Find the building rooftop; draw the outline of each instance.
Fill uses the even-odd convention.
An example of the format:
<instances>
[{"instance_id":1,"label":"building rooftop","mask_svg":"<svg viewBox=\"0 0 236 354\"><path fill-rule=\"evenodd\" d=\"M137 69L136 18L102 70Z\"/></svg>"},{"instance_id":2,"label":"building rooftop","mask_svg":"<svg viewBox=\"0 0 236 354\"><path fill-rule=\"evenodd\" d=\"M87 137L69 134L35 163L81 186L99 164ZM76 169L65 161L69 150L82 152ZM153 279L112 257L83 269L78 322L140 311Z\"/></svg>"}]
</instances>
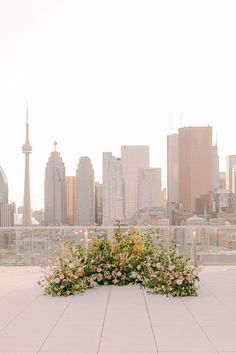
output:
<instances>
[{"instance_id":1,"label":"building rooftop","mask_svg":"<svg viewBox=\"0 0 236 354\"><path fill-rule=\"evenodd\" d=\"M200 273L200 289L198 297L170 298L164 296L148 294L137 286L116 287L112 286L103 286L79 296L59 297L44 296L37 284L41 271L39 267L2 267L0 269L0 353L34 354L38 353L71 354L120 353L124 354L143 353L148 354L161 353L165 354L184 353L206 354L215 353L223 354L236 352L236 267L203 267Z\"/></svg>"}]
</instances>

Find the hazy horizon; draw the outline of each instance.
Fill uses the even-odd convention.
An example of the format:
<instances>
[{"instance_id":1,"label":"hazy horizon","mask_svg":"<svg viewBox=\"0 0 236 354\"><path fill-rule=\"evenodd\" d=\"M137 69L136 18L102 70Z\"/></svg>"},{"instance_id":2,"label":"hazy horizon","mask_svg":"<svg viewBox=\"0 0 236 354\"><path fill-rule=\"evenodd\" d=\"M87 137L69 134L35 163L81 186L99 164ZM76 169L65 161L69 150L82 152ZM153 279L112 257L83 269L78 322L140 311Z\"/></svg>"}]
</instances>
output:
<instances>
[{"instance_id":1,"label":"hazy horizon","mask_svg":"<svg viewBox=\"0 0 236 354\"><path fill-rule=\"evenodd\" d=\"M7 176L9 187L9 199L21 206L23 202L24 156L21 150L25 140L25 113L27 96L29 104L30 141L33 151L30 157L31 177L31 199L33 209L42 208L44 203L44 170L55 140L66 167L67 175L74 175L80 156L90 156L94 168L96 180L102 180L102 151L110 151L119 158L121 145L150 145L151 167L162 167L164 182L166 177L166 135L177 132L179 126L204 126L210 124L213 128L213 144L217 135L220 169L224 171L226 155L235 154L233 123L236 116L235 96L236 76L236 54L234 47L236 29L235 16L235 2L231 0L184 0L148 1L130 0L110 1L42 0L38 2L30 0L1 0L0 5L0 114L2 125L0 133L0 164Z\"/></svg>"}]
</instances>

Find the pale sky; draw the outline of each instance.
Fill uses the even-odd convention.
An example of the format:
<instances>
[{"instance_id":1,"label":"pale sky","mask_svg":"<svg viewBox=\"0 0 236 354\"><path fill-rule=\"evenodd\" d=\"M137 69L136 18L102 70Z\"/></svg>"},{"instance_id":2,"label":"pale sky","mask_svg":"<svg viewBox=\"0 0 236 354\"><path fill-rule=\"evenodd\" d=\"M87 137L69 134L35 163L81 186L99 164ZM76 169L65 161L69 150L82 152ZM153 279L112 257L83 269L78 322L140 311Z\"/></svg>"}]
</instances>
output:
<instances>
[{"instance_id":1,"label":"pale sky","mask_svg":"<svg viewBox=\"0 0 236 354\"><path fill-rule=\"evenodd\" d=\"M5 172L9 183L10 199L22 206L24 171L24 156L21 151L25 138L25 109L27 96L29 103L30 139L33 149L31 157L31 185L32 207L36 209L43 207L45 165L53 148L53 141L57 140L58 148L65 163L67 175L74 175L80 156L90 156L95 170L96 179L102 180L102 151L111 151L119 158L121 145L142 144L150 145L152 167L163 167L163 180L166 175L166 135L171 133L171 115L173 134L181 124L180 115L182 111L182 125L212 125L214 129L214 141L217 132L221 170L225 169L225 157L229 154L236 154L235 130L236 104L236 0L216 0L105 0L0 0L0 165Z\"/></svg>"}]
</instances>

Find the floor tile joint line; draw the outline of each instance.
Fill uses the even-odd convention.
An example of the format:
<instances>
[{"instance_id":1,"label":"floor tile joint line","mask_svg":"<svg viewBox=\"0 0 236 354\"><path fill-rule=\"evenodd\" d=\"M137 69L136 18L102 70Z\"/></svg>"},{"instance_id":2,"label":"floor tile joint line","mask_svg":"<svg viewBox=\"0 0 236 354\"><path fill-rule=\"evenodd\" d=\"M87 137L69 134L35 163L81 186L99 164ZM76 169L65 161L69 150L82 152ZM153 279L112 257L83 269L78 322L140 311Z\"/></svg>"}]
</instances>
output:
<instances>
[{"instance_id":1,"label":"floor tile joint line","mask_svg":"<svg viewBox=\"0 0 236 354\"><path fill-rule=\"evenodd\" d=\"M106 316L108 308L110 298L111 292L112 287L110 285L109 293L108 295L106 307L103 321L102 326L101 335L99 341L98 347L97 354L99 353L102 339L104 327L105 322L106 318Z\"/></svg>"},{"instance_id":2,"label":"floor tile joint line","mask_svg":"<svg viewBox=\"0 0 236 354\"><path fill-rule=\"evenodd\" d=\"M193 318L200 329L201 331L205 336L216 352L216 353L220 353L219 352L218 350L210 339L209 337L194 315L189 307L184 303L183 298L181 298L181 301L187 310L188 310L192 317Z\"/></svg>"},{"instance_id":3,"label":"floor tile joint line","mask_svg":"<svg viewBox=\"0 0 236 354\"><path fill-rule=\"evenodd\" d=\"M11 319L5 326L0 329L0 332L4 330L16 319L31 305L42 295L40 294L38 295L28 304L20 311L13 317Z\"/></svg>"},{"instance_id":4,"label":"floor tile joint line","mask_svg":"<svg viewBox=\"0 0 236 354\"><path fill-rule=\"evenodd\" d=\"M142 291L143 295L146 308L148 315L149 320L151 329L153 336L154 340L157 353L157 354L159 353L156 339L153 328L150 315L146 299L145 294L144 292L147 291L142 288Z\"/></svg>"},{"instance_id":5,"label":"floor tile joint line","mask_svg":"<svg viewBox=\"0 0 236 354\"><path fill-rule=\"evenodd\" d=\"M236 315L236 312L235 312L227 305L218 297L217 297L213 291L209 288L210 287L203 283L204 286L214 298L222 304L234 315Z\"/></svg>"},{"instance_id":6,"label":"floor tile joint line","mask_svg":"<svg viewBox=\"0 0 236 354\"><path fill-rule=\"evenodd\" d=\"M72 299L73 298L71 298L66 305L64 309L60 315L55 322L55 323L52 328L49 332L48 334L42 343L40 347L37 351L36 354L40 353L40 352L43 347L43 346L49 337L50 335L53 331L56 326L61 318L65 312L70 303L71 303Z\"/></svg>"}]
</instances>

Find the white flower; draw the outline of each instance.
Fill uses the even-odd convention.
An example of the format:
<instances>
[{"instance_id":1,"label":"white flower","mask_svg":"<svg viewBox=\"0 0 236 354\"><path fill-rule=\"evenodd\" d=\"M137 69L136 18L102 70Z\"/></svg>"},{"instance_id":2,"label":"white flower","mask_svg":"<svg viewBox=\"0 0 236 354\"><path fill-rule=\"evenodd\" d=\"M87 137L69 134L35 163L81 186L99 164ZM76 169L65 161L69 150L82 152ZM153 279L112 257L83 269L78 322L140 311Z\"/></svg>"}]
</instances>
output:
<instances>
[{"instance_id":1,"label":"white flower","mask_svg":"<svg viewBox=\"0 0 236 354\"><path fill-rule=\"evenodd\" d=\"M182 283L182 279L177 279L176 283L179 285L183 284Z\"/></svg>"}]
</instances>

